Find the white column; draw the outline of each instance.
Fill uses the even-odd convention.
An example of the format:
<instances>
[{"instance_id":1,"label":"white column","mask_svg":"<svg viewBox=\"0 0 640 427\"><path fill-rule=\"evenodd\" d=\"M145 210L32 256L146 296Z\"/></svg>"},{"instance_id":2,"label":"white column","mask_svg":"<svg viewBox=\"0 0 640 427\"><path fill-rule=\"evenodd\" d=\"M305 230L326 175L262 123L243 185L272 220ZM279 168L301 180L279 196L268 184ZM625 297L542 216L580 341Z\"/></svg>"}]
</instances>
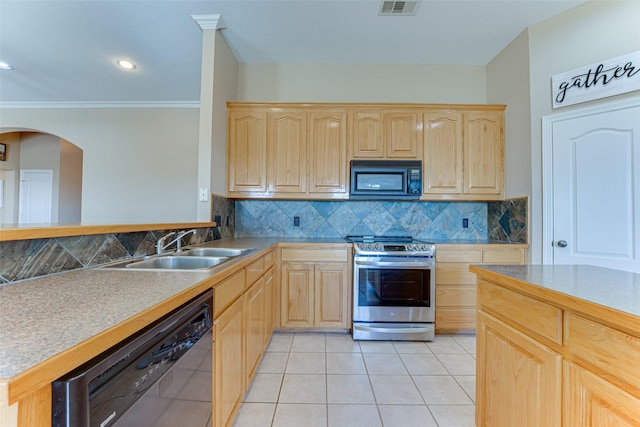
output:
<instances>
[{"instance_id":1,"label":"white column","mask_svg":"<svg viewBox=\"0 0 640 427\"><path fill-rule=\"evenodd\" d=\"M210 196L211 190L210 186L212 170L211 163L212 154L213 124L214 78L216 31L225 28L221 15L217 14L191 16L198 24L203 32L201 75L200 108L199 133L198 156L198 184L197 221L211 221L211 216Z\"/></svg>"}]
</instances>

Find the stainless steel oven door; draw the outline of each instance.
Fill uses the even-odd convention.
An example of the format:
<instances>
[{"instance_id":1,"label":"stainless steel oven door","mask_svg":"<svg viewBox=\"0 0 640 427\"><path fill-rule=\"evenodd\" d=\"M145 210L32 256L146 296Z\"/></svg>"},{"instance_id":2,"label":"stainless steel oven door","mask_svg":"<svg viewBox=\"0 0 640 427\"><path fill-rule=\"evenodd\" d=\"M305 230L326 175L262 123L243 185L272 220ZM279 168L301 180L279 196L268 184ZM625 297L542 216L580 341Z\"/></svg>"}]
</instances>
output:
<instances>
[{"instance_id":1,"label":"stainless steel oven door","mask_svg":"<svg viewBox=\"0 0 640 427\"><path fill-rule=\"evenodd\" d=\"M435 263L433 258L384 256L380 257L355 255L354 260L354 283L353 318L354 322L435 322Z\"/></svg>"}]
</instances>

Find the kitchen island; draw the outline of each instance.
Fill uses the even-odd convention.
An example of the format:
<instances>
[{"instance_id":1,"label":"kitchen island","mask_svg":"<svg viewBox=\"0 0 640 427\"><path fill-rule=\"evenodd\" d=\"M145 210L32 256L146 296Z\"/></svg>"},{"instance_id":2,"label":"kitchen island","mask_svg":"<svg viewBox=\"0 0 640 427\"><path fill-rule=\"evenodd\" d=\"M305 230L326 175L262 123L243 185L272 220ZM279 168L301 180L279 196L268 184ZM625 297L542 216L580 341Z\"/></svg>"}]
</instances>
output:
<instances>
[{"instance_id":1,"label":"kitchen island","mask_svg":"<svg viewBox=\"0 0 640 427\"><path fill-rule=\"evenodd\" d=\"M640 274L582 265L565 266L522 265L516 266L470 266L470 271L477 275L478 292L477 341L476 426L637 426L640 419L640 329Z\"/></svg>"}]
</instances>

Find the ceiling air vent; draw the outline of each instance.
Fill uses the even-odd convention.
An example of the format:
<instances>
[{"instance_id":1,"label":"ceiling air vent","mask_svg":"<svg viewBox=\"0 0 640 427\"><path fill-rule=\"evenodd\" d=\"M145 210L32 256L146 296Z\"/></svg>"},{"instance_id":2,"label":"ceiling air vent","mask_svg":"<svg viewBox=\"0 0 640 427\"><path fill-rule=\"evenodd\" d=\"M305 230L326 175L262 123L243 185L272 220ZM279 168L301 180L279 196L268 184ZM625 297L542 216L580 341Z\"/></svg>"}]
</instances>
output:
<instances>
[{"instance_id":1,"label":"ceiling air vent","mask_svg":"<svg viewBox=\"0 0 640 427\"><path fill-rule=\"evenodd\" d=\"M418 3L418 1L382 1L380 9L379 15L384 16L412 16L416 14Z\"/></svg>"}]
</instances>

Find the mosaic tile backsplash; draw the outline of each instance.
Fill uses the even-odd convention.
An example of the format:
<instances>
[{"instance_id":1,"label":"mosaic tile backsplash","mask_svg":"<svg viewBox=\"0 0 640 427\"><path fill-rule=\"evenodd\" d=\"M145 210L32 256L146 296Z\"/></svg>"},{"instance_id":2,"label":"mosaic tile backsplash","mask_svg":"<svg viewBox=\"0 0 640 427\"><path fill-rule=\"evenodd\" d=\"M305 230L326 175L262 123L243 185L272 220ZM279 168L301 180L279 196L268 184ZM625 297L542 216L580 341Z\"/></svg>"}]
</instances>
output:
<instances>
[{"instance_id":1,"label":"mosaic tile backsplash","mask_svg":"<svg viewBox=\"0 0 640 427\"><path fill-rule=\"evenodd\" d=\"M465 202L413 202L391 201L281 201L244 200L236 202L236 236L301 237L338 238L350 235L409 235L419 239L441 240L446 239L465 239L484 240L488 239L487 203ZM468 219L468 228L463 228L463 218ZM299 226L294 226L294 217L299 217Z\"/></svg>"}]
</instances>

